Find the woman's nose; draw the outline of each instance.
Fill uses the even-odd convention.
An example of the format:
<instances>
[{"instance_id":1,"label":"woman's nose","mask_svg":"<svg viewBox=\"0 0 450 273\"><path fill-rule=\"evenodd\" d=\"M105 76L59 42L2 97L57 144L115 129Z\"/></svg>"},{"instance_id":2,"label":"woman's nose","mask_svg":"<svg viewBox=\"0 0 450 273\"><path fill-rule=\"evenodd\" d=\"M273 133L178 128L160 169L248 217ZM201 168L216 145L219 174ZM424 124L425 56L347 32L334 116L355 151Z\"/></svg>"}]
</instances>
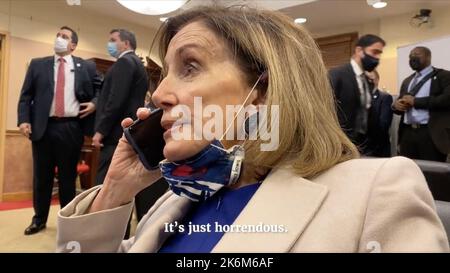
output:
<instances>
[{"instance_id":1,"label":"woman's nose","mask_svg":"<svg viewBox=\"0 0 450 273\"><path fill-rule=\"evenodd\" d=\"M169 82L165 79L163 79L157 88L153 93L151 98L156 107L163 109L169 109L177 104L177 99L174 93L169 90L171 90L169 87Z\"/></svg>"}]
</instances>

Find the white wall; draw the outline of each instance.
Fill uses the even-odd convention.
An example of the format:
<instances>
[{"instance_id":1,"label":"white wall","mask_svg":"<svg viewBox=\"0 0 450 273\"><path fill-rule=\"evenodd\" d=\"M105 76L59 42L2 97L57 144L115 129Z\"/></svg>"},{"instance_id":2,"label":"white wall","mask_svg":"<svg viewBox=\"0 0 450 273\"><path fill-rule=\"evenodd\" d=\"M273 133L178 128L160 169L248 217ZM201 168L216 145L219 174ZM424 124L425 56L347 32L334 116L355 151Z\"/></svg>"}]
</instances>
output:
<instances>
[{"instance_id":1,"label":"white wall","mask_svg":"<svg viewBox=\"0 0 450 273\"><path fill-rule=\"evenodd\" d=\"M399 47L397 50L397 59L398 71L397 76L399 87L400 89L401 82L407 77L413 73L413 72L409 65L409 57L410 51L414 48L418 46L423 46L427 47L431 50L432 54L432 65L436 67L445 69L450 70L450 36L446 36L435 39L428 40L404 46Z\"/></svg>"},{"instance_id":2,"label":"white wall","mask_svg":"<svg viewBox=\"0 0 450 273\"><path fill-rule=\"evenodd\" d=\"M0 0L0 30L10 32L11 40L9 56L9 64L7 124L7 129L16 129L17 109L18 98L29 61L33 58L51 55L55 35L61 26L67 25L76 30L79 36L79 44L74 54L84 58L96 57L106 59L113 59L107 55L106 46L110 30L118 27L128 29L136 34L138 45L137 54L143 57L148 56L150 46L156 30L109 17L87 12L80 7L67 5L61 0L35 0L31 1L13 0Z\"/></svg>"}]
</instances>

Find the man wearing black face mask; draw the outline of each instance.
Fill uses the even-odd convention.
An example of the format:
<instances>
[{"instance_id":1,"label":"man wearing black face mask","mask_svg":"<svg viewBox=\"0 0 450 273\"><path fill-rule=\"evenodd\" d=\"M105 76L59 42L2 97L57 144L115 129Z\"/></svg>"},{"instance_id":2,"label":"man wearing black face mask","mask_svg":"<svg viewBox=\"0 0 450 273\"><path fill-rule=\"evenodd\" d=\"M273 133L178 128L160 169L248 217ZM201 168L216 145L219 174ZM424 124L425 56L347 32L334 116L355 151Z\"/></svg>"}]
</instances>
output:
<instances>
[{"instance_id":1,"label":"man wearing black face mask","mask_svg":"<svg viewBox=\"0 0 450 273\"><path fill-rule=\"evenodd\" d=\"M360 151L364 154L368 153L367 141L368 123L368 115L371 104L371 90L364 71L371 72L378 66L383 49L386 44L384 40L375 35L368 34L361 37L358 41L354 50L354 53L349 63L339 67L334 68L330 70L330 78L336 99L339 122L349 138L359 147Z\"/></svg>"},{"instance_id":2,"label":"man wearing black face mask","mask_svg":"<svg viewBox=\"0 0 450 273\"><path fill-rule=\"evenodd\" d=\"M394 103L392 108L396 114L401 115L401 119L399 129L399 136L400 154L410 158L445 162L448 153L450 153L450 72L442 69L438 69L431 66L431 51L425 47L416 47L411 51L409 65L415 72L402 82L399 98Z\"/></svg>"}]
</instances>

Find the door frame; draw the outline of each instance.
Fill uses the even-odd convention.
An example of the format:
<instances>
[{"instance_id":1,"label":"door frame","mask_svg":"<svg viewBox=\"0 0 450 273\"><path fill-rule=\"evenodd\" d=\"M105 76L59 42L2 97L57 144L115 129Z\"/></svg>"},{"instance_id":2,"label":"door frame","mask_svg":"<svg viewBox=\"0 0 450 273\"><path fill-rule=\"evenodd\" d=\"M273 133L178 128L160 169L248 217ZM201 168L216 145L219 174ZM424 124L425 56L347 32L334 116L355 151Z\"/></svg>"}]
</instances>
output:
<instances>
[{"instance_id":1,"label":"door frame","mask_svg":"<svg viewBox=\"0 0 450 273\"><path fill-rule=\"evenodd\" d=\"M0 30L0 34L2 37L1 47L2 45L1 56L0 79L0 201L4 200L3 199L3 195L4 175L5 161L4 163L5 155L6 127L7 105L8 94L9 74L9 69L10 43L10 33L6 31Z\"/></svg>"}]
</instances>

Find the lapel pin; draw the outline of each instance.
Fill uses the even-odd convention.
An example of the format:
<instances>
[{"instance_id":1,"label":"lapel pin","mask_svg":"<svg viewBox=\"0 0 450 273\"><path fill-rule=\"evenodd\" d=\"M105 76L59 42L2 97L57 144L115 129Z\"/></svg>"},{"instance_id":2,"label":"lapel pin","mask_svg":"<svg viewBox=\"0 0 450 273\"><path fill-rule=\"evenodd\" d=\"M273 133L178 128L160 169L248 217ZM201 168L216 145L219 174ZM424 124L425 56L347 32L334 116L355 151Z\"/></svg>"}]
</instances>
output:
<instances>
[{"instance_id":1,"label":"lapel pin","mask_svg":"<svg viewBox=\"0 0 450 273\"><path fill-rule=\"evenodd\" d=\"M79 63L76 64L77 67L81 67L81 64Z\"/></svg>"}]
</instances>

